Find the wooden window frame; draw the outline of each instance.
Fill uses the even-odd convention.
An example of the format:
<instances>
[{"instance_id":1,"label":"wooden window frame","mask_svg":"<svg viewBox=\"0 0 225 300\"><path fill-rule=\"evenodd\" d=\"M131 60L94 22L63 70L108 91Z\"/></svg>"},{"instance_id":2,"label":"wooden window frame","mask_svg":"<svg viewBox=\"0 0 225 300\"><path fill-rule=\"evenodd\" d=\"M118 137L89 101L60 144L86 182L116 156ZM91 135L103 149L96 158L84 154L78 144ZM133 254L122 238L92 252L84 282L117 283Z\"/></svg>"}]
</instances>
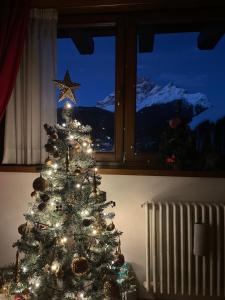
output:
<instances>
[{"instance_id":1,"label":"wooden window frame","mask_svg":"<svg viewBox=\"0 0 225 300\"><path fill-rule=\"evenodd\" d=\"M89 26L99 24L116 24L116 77L115 90L116 102L119 106L116 105L115 134L115 153L96 153L95 157L100 167L100 173L105 174L168 176L207 177L225 177L225 172L221 171L191 171L161 170L151 169L153 160L158 156L154 154L135 155L133 146L135 141L135 115L136 81L136 24L141 23L150 23L154 25L173 25L179 27L181 24L190 26L194 23L203 23L224 21L225 17L225 6L220 3L214 5L208 1L201 4L194 1L183 4L179 1L173 5L164 6L156 1L151 2L143 1L134 5L128 3L122 6L116 4L113 9L110 5L105 8L100 4L98 8L94 8L94 4L89 3L89 8L83 7L81 2L78 10L75 4L71 7L60 7L58 1L56 6L59 11L59 26L78 26L85 23ZM6 165L0 167L0 172L38 172L41 166L22 166ZM32 0L34 7L55 7L49 0L42 3ZM114 9L114 13L110 12Z\"/></svg>"}]
</instances>

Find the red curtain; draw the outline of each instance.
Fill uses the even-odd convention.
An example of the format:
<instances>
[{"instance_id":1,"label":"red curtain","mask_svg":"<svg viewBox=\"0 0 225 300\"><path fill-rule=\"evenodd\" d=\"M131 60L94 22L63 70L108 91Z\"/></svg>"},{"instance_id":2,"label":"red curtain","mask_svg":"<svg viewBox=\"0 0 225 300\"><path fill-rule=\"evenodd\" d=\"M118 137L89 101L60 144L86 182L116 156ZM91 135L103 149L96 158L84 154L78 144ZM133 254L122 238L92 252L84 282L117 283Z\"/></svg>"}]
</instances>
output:
<instances>
[{"instance_id":1,"label":"red curtain","mask_svg":"<svg viewBox=\"0 0 225 300\"><path fill-rule=\"evenodd\" d=\"M24 43L27 31L29 18L29 6L27 0L1 0L0 21L0 120L2 119L12 92L16 78L23 50Z\"/></svg>"}]
</instances>

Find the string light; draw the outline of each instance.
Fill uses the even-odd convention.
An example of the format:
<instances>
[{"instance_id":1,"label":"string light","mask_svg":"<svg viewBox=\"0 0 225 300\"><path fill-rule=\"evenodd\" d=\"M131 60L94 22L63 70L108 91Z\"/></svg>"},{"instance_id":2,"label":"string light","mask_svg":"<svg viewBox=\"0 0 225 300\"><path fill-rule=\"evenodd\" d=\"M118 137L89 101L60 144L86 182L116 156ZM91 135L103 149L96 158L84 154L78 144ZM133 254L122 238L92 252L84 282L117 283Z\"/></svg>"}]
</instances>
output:
<instances>
[{"instance_id":1,"label":"string light","mask_svg":"<svg viewBox=\"0 0 225 300\"><path fill-rule=\"evenodd\" d=\"M32 209L31 211L31 215L34 215L34 211Z\"/></svg>"},{"instance_id":2,"label":"string light","mask_svg":"<svg viewBox=\"0 0 225 300\"><path fill-rule=\"evenodd\" d=\"M66 127L66 124L64 123L61 124L63 125L61 126Z\"/></svg>"},{"instance_id":3,"label":"string light","mask_svg":"<svg viewBox=\"0 0 225 300\"><path fill-rule=\"evenodd\" d=\"M61 225L58 223L56 223L55 226L57 228Z\"/></svg>"},{"instance_id":4,"label":"string light","mask_svg":"<svg viewBox=\"0 0 225 300\"><path fill-rule=\"evenodd\" d=\"M49 176L52 175L52 171L50 170L48 170L47 173Z\"/></svg>"},{"instance_id":5,"label":"string light","mask_svg":"<svg viewBox=\"0 0 225 300\"><path fill-rule=\"evenodd\" d=\"M92 148L88 148L87 151L87 153L90 153L88 154L92 153L93 149L92 151Z\"/></svg>"},{"instance_id":6,"label":"string light","mask_svg":"<svg viewBox=\"0 0 225 300\"><path fill-rule=\"evenodd\" d=\"M73 140L74 138L74 136L70 134L68 138L69 140Z\"/></svg>"},{"instance_id":7,"label":"string light","mask_svg":"<svg viewBox=\"0 0 225 300\"><path fill-rule=\"evenodd\" d=\"M79 292L78 295L79 298L83 299L84 297L84 293L83 292Z\"/></svg>"},{"instance_id":8,"label":"string light","mask_svg":"<svg viewBox=\"0 0 225 300\"><path fill-rule=\"evenodd\" d=\"M92 232L94 236L95 235L97 234L97 230L95 229L94 228Z\"/></svg>"},{"instance_id":9,"label":"string light","mask_svg":"<svg viewBox=\"0 0 225 300\"><path fill-rule=\"evenodd\" d=\"M22 270L25 274L27 272L27 268L28 267L24 266L23 265Z\"/></svg>"},{"instance_id":10,"label":"string light","mask_svg":"<svg viewBox=\"0 0 225 300\"><path fill-rule=\"evenodd\" d=\"M97 172L98 170L97 166L96 168L95 166L94 171Z\"/></svg>"},{"instance_id":11,"label":"string light","mask_svg":"<svg viewBox=\"0 0 225 300\"><path fill-rule=\"evenodd\" d=\"M55 163L52 165L53 169L57 169L58 168L58 164L56 163Z\"/></svg>"},{"instance_id":12,"label":"string light","mask_svg":"<svg viewBox=\"0 0 225 300\"><path fill-rule=\"evenodd\" d=\"M51 271L54 272L58 272L59 268L59 263L56 261L52 263L51 267Z\"/></svg>"},{"instance_id":13,"label":"string light","mask_svg":"<svg viewBox=\"0 0 225 300\"><path fill-rule=\"evenodd\" d=\"M73 106L68 102L66 102L65 107L65 108L69 109Z\"/></svg>"},{"instance_id":14,"label":"string light","mask_svg":"<svg viewBox=\"0 0 225 300\"><path fill-rule=\"evenodd\" d=\"M86 209L87 210L82 210L81 213L82 216L88 216L89 215L89 211Z\"/></svg>"},{"instance_id":15,"label":"string light","mask_svg":"<svg viewBox=\"0 0 225 300\"><path fill-rule=\"evenodd\" d=\"M87 142L83 142L82 145L85 147L88 145Z\"/></svg>"},{"instance_id":16,"label":"string light","mask_svg":"<svg viewBox=\"0 0 225 300\"><path fill-rule=\"evenodd\" d=\"M77 183L76 186L76 187L78 190L81 186L81 184Z\"/></svg>"},{"instance_id":17,"label":"string light","mask_svg":"<svg viewBox=\"0 0 225 300\"><path fill-rule=\"evenodd\" d=\"M67 242L67 238L66 237L62 237L64 238L61 238L60 242L62 243L60 244L65 244Z\"/></svg>"}]
</instances>

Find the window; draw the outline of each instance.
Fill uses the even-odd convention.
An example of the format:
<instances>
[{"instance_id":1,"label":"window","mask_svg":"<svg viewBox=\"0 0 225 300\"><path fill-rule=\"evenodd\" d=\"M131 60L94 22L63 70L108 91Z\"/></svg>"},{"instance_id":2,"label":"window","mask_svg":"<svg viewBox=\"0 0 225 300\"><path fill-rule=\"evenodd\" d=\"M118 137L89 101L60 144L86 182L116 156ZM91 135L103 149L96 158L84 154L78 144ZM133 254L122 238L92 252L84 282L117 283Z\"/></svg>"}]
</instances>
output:
<instances>
[{"instance_id":1,"label":"window","mask_svg":"<svg viewBox=\"0 0 225 300\"><path fill-rule=\"evenodd\" d=\"M67 69L70 70L70 75L76 82L81 83L81 87L77 90L76 94L79 101L76 106L74 117L83 124L89 124L92 128L92 133L95 151L100 152L114 152L115 145L114 141L115 107L115 31L113 27L95 27L90 28L70 28L64 29L58 39L58 62L57 77L62 79ZM63 104L59 102L58 110L60 113ZM59 122L61 114L58 114Z\"/></svg>"},{"instance_id":2,"label":"window","mask_svg":"<svg viewBox=\"0 0 225 300\"><path fill-rule=\"evenodd\" d=\"M224 86L225 76L225 39L220 27L209 27L208 30L188 32L153 32L149 26L143 26L138 30L137 43L137 68L136 91L136 112L135 149L136 153L160 153L163 167L172 167L194 169L217 169L224 168L225 148L225 90Z\"/></svg>"},{"instance_id":3,"label":"window","mask_svg":"<svg viewBox=\"0 0 225 300\"><path fill-rule=\"evenodd\" d=\"M63 27L59 29L58 50L58 77L63 77L65 70L69 69L74 80L82 84L77 94L79 101L75 114L76 118L82 122L91 125L93 129L94 144L98 160L127 166L147 166L154 169L162 168L199 169L216 169L225 157L224 135L225 129L225 107L224 103L225 91L223 83L225 76L225 39L221 30L222 24L211 23L189 24L183 23L179 28L173 25L140 23L140 17L116 17L107 22L96 21L86 24L77 24L73 27ZM179 127L181 123L185 124L185 128L176 133L175 127ZM190 162L182 165L181 160L187 161L190 155ZM175 142L171 147L170 140L175 138ZM179 155L181 147L186 150ZM173 151L175 143L177 148ZM179 165L175 164L180 159Z\"/></svg>"}]
</instances>

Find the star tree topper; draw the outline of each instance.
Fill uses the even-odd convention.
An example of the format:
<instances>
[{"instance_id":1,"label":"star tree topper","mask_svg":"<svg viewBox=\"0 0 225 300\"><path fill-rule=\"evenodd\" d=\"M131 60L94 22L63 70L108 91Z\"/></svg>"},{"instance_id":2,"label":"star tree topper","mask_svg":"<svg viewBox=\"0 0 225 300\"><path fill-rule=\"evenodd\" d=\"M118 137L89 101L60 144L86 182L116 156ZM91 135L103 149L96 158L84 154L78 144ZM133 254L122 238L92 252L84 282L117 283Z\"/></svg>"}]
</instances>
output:
<instances>
[{"instance_id":1,"label":"star tree topper","mask_svg":"<svg viewBox=\"0 0 225 300\"><path fill-rule=\"evenodd\" d=\"M80 86L80 84L72 82L70 76L69 71L67 70L63 80L53 80L56 84L60 91L58 102L60 102L65 99L69 99L73 102L76 103L77 100L75 94L75 90L79 88Z\"/></svg>"}]
</instances>

